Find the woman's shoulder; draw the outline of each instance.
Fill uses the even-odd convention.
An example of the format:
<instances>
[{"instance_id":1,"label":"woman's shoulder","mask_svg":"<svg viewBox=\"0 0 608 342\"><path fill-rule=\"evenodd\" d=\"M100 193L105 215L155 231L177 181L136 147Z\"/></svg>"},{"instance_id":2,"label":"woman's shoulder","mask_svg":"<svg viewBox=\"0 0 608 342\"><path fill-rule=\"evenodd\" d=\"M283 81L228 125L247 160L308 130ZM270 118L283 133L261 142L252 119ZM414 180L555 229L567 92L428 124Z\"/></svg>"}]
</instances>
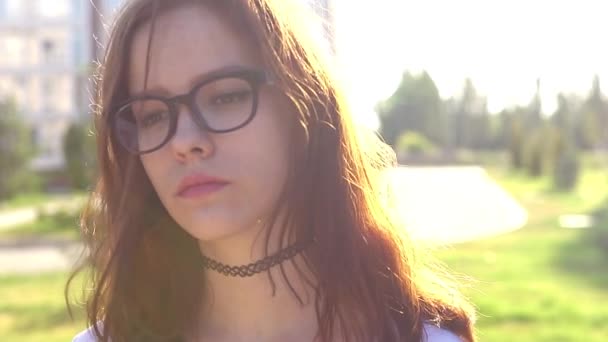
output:
<instances>
[{"instance_id":1,"label":"woman's shoulder","mask_svg":"<svg viewBox=\"0 0 608 342\"><path fill-rule=\"evenodd\" d=\"M88 329L83 331L78 334L73 338L72 342L95 342L96 340L95 336L93 334L92 329Z\"/></svg>"},{"instance_id":2,"label":"woman's shoulder","mask_svg":"<svg viewBox=\"0 0 608 342\"><path fill-rule=\"evenodd\" d=\"M423 337L422 342L463 342L455 334L449 331L435 326L430 324L424 324ZM73 339L72 342L96 342L96 338L93 332L93 328L89 328L77 334Z\"/></svg>"},{"instance_id":3,"label":"woman's shoulder","mask_svg":"<svg viewBox=\"0 0 608 342\"><path fill-rule=\"evenodd\" d=\"M79 333L73 338L72 342L96 342L97 338L94 333L94 329L93 327L89 327L89 328ZM102 326L98 327L101 328L101 327Z\"/></svg>"},{"instance_id":4,"label":"woman's shoulder","mask_svg":"<svg viewBox=\"0 0 608 342\"><path fill-rule=\"evenodd\" d=\"M424 326L422 342L463 342L460 338L453 333L445 329L442 329L436 326L429 324L424 324Z\"/></svg>"}]
</instances>

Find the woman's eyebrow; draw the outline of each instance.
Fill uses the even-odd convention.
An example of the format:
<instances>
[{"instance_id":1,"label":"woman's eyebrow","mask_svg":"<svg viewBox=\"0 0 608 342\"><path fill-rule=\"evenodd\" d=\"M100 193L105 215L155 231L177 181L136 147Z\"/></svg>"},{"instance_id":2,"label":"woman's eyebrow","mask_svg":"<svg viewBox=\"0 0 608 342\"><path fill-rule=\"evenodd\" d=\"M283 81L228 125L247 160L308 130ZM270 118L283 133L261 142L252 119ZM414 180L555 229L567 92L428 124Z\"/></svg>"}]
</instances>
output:
<instances>
[{"instance_id":1,"label":"woman's eyebrow","mask_svg":"<svg viewBox=\"0 0 608 342\"><path fill-rule=\"evenodd\" d=\"M203 73L196 76L190 81L190 86L193 87L200 83L205 81L205 80L217 77L221 77L222 75L227 74L234 72L256 69L256 67L252 66L248 66L244 64L229 64Z\"/></svg>"},{"instance_id":2,"label":"woman's eyebrow","mask_svg":"<svg viewBox=\"0 0 608 342\"><path fill-rule=\"evenodd\" d=\"M203 82L208 79L216 77L220 77L225 74L228 74L232 72L255 69L255 67L251 66L247 66L243 64L231 64L207 71L193 77L189 83L190 87L193 87ZM167 96L165 97L175 96L175 94L172 95L166 88L160 87L154 87L146 89L142 91L133 93L130 97L131 98L150 96Z\"/></svg>"},{"instance_id":3,"label":"woman's eyebrow","mask_svg":"<svg viewBox=\"0 0 608 342\"><path fill-rule=\"evenodd\" d=\"M169 96L170 92L166 89L162 87L152 87L154 88L149 88L139 92L132 93L129 97L130 98L136 98L150 96L165 96L165 97Z\"/></svg>"}]
</instances>

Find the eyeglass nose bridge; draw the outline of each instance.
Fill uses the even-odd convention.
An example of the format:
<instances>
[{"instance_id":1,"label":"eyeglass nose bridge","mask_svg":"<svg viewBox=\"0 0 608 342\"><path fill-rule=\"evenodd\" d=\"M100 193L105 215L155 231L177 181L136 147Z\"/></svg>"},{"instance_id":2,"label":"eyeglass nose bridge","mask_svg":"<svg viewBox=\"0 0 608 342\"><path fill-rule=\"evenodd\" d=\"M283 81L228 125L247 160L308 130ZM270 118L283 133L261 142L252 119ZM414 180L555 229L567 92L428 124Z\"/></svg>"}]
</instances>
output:
<instances>
[{"instance_id":1,"label":"eyeglass nose bridge","mask_svg":"<svg viewBox=\"0 0 608 342\"><path fill-rule=\"evenodd\" d=\"M207 132L211 132L213 131L209 126L199 109L196 105L194 101L194 93L181 95L168 99L171 109L174 113L175 120L175 124L176 128L180 113L179 108L181 104L187 108L192 119L201 130L205 130Z\"/></svg>"}]
</instances>

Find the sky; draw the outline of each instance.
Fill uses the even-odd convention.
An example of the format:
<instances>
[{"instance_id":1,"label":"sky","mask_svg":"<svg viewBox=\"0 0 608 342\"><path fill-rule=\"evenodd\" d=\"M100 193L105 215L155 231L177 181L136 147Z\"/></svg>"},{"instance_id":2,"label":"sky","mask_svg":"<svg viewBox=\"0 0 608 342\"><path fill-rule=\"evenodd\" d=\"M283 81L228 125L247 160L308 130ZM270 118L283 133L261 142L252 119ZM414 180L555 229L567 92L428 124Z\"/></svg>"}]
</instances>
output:
<instances>
[{"instance_id":1,"label":"sky","mask_svg":"<svg viewBox=\"0 0 608 342\"><path fill-rule=\"evenodd\" d=\"M608 48L604 34L608 34L608 22L605 15L608 11L608 0L373 0L331 0L333 4L337 59L341 75L358 118L366 125L377 129L378 123L373 107L380 101L390 97L398 84L404 71L419 72L425 69L434 80L443 99L458 96L462 90L465 78L471 78L479 94L487 97L489 111L495 113L512 106L528 104L536 89L536 80L540 79L543 110L546 115L553 113L557 105L556 97L559 92L585 94L589 92L593 76L597 74L608 84ZM43 1L45 12L63 12L64 8L50 1ZM8 0L9 4L18 4L21 0Z\"/></svg>"},{"instance_id":2,"label":"sky","mask_svg":"<svg viewBox=\"0 0 608 342\"><path fill-rule=\"evenodd\" d=\"M604 0L506 0L380 0L368 1L334 0L334 21L338 63L352 102L360 119L372 128L378 124L373 108L377 102L390 96L398 84L404 71L420 72L425 69L434 80L443 99L458 96L467 77L471 78L478 92L487 98L490 112L498 112L506 107L528 104L536 89L536 80L540 78L544 114L553 113L558 92L588 94L595 73L608 85L608 46L605 42L608 31L608 2Z\"/></svg>"}]
</instances>

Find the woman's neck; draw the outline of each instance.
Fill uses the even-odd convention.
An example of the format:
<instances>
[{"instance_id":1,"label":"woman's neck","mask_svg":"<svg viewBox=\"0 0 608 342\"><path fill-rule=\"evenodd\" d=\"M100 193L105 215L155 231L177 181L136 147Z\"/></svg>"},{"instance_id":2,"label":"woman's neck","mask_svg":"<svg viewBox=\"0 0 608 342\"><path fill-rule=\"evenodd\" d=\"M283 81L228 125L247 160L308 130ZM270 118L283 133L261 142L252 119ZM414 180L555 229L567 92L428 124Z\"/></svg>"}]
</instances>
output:
<instances>
[{"instance_id":1,"label":"woman's neck","mask_svg":"<svg viewBox=\"0 0 608 342\"><path fill-rule=\"evenodd\" d=\"M301 253L267 270L248 277L230 276L205 268L203 301L199 319L199 327L195 329L199 338L192 340L231 341L312 341L318 329L315 306L315 290L316 282L312 272L306 266ZM260 260L266 256L264 239L256 239L260 231L251 230L246 234L235 236L225 241L215 241L211 243L200 243L201 252L207 256L224 264L235 266L246 265ZM278 243L270 243L268 256L281 250ZM272 235L269 241L279 240ZM273 235L277 233L277 229L273 229ZM284 242L283 247L289 245Z\"/></svg>"},{"instance_id":2,"label":"woman's neck","mask_svg":"<svg viewBox=\"0 0 608 342\"><path fill-rule=\"evenodd\" d=\"M205 278L207 288L205 292L203 308L200 315L200 331L208 340L217 341L237 340L256 341L312 341L317 331L317 323L315 305L314 289L303 281L289 260L282 264L289 283L281 275L280 266L275 266L269 270L275 285L274 295L272 284L267 272L260 273L247 278L233 277L228 277L213 271L208 271ZM289 287L290 284L302 302L300 302Z\"/></svg>"}]
</instances>

